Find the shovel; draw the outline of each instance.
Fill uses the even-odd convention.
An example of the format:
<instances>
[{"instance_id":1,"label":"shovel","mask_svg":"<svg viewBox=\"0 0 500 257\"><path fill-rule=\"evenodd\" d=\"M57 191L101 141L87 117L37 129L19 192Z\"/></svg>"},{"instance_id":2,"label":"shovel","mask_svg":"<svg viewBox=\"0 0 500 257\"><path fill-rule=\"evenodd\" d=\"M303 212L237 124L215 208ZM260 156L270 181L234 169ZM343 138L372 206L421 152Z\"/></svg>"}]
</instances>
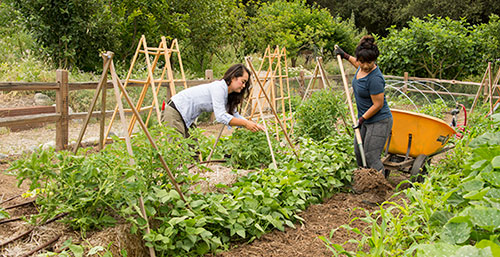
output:
<instances>
[{"instance_id":1,"label":"shovel","mask_svg":"<svg viewBox=\"0 0 500 257\"><path fill-rule=\"evenodd\" d=\"M337 58L341 72L342 78L347 99L350 112L354 126L358 125L357 124L357 119L356 119L350 94L349 91L347 79L344 70L341 57L340 55L337 55ZM355 128L354 130L356 139L360 153L363 167L367 167L366 160L360 132L359 128ZM339 46L335 45L335 49Z\"/></svg>"}]
</instances>

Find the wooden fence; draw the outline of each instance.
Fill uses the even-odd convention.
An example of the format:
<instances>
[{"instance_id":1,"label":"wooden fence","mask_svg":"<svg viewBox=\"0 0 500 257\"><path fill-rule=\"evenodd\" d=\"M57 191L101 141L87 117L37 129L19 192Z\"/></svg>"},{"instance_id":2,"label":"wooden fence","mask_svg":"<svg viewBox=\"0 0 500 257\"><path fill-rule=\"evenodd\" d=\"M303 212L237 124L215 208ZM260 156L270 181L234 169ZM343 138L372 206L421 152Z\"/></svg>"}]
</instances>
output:
<instances>
[{"instance_id":1,"label":"wooden fence","mask_svg":"<svg viewBox=\"0 0 500 257\"><path fill-rule=\"evenodd\" d=\"M56 70L56 82L0 82L0 91L4 92L15 91L32 91L51 90L56 91L56 112L47 114L26 115L22 116L0 118L0 127L33 123L46 122L56 123L56 150L65 149L68 145L68 124L70 120L77 119L82 119L86 117L87 112L69 114L69 91L89 89L96 90L98 82L84 82L68 83L68 72L65 70ZM388 79L395 79L405 81L413 80L418 81L431 81L441 83L469 85L478 88L481 83L450 80L444 80L425 78L408 77L406 72L404 77L392 76L384 76ZM204 80L190 80L186 82L189 87L206 83L213 81L213 75L211 71L207 69ZM298 82L298 88L306 86L306 81L311 79L311 76L306 76L302 73L297 77L289 78L290 80ZM440 91L420 90L424 93L433 94L437 93L467 96L475 96L475 95L456 92L444 92ZM101 117L110 115L114 112L107 109L103 115L100 111L94 111L91 117ZM329 80L336 82L340 86L342 79L340 75L327 76ZM127 87L141 87L145 84L139 83L129 83ZM108 81L105 89L113 89L112 83ZM411 91L415 89L405 88L405 90ZM180 87L182 82L176 82ZM498 99L498 95L494 98ZM354 76L351 73L350 77Z\"/></svg>"}]
</instances>

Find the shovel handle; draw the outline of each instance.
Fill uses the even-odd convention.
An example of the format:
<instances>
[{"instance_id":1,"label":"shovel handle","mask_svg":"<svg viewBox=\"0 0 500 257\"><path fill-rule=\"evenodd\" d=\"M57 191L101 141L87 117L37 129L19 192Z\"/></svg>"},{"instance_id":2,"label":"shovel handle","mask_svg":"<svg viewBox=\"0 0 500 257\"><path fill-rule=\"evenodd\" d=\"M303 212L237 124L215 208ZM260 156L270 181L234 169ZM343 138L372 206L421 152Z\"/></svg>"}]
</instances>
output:
<instances>
[{"instance_id":1,"label":"shovel handle","mask_svg":"<svg viewBox=\"0 0 500 257\"><path fill-rule=\"evenodd\" d=\"M344 91L345 91L352 120L354 125L356 125L357 121L356 117L354 112L353 105L349 91L347 79L345 73L342 62L341 56L337 54L337 58L339 65L339 66L341 73L344 86ZM354 129L356 140L357 141L361 156L363 166L366 167L366 160L359 128L355 128L357 129Z\"/></svg>"}]
</instances>

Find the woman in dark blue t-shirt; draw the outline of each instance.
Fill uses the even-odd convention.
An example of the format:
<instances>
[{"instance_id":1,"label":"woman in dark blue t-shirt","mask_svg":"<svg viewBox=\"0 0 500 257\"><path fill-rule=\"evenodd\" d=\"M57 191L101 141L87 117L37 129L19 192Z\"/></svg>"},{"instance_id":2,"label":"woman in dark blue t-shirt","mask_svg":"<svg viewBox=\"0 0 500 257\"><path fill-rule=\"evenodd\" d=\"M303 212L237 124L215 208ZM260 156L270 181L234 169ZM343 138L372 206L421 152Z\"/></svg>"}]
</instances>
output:
<instances>
[{"instance_id":1,"label":"woman in dark blue t-shirt","mask_svg":"<svg viewBox=\"0 0 500 257\"><path fill-rule=\"evenodd\" d=\"M384 92L385 82L383 75L375 61L379 55L379 51L373 36L367 35L362 38L355 51L356 57L351 56L338 47L335 51L336 54L349 61L357 70L354 78L352 84L358 112L358 123L356 127L360 129L361 136L365 153L366 161L368 168L372 168L382 172L387 178L388 172L385 172L381 159L381 155L392 128L392 115L387 103ZM355 138L355 152L358 166L362 166L360 152Z\"/></svg>"}]
</instances>

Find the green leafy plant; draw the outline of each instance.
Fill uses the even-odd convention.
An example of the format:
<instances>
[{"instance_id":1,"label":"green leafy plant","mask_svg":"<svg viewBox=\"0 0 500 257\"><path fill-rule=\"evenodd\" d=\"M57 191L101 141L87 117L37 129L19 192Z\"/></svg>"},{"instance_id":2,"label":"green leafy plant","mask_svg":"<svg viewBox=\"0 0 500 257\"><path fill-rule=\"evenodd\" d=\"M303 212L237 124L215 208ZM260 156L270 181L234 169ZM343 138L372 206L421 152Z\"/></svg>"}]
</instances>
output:
<instances>
[{"instance_id":1,"label":"green leafy plant","mask_svg":"<svg viewBox=\"0 0 500 257\"><path fill-rule=\"evenodd\" d=\"M224 141L225 146L224 146L226 154L230 155L230 163L233 168L252 169L267 167L272 161L271 155L265 132L254 132L244 129L237 129L232 135L232 136ZM271 133L270 138L276 158L279 158L280 155L276 154L281 148L275 137Z\"/></svg>"},{"instance_id":2,"label":"green leafy plant","mask_svg":"<svg viewBox=\"0 0 500 257\"><path fill-rule=\"evenodd\" d=\"M348 241L357 245L357 249L353 251L348 251L344 248L344 244L336 244L324 237L320 238L325 242L326 247L336 255L342 254L364 256L382 256L405 255L428 256L453 256L457 255L492 256L498 255L500 248L498 232L500 225L499 197L500 189L500 146L497 140L490 140L500 138L500 130L498 126L500 122L500 114L494 114L491 119L483 120L487 125L482 127L481 134L471 129L462 140L458 142L455 151L438 165L429 167L429 177L422 183L414 183L414 187L403 191L408 200L392 201L383 203L379 210L372 213L367 213L367 217L362 219L370 225L362 231L347 224L333 230L330 235L341 229L361 235L361 239Z\"/></svg>"},{"instance_id":3,"label":"green leafy plant","mask_svg":"<svg viewBox=\"0 0 500 257\"><path fill-rule=\"evenodd\" d=\"M475 64L481 61L482 52L478 54L478 50L482 48L482 41L476 36L474 27L470 26L464 19L458 20L447 18L429 16L423 19L415 18L408 22L407 27L399 29L394 26L388 29L389 34L379 42L381 55L379 59L379 63L386 73L401 75L406 71L411 71L413 76L449 79L457 79L482 72L483 68Z\"/></svg>"},{"instance_id":4,"label":"green leafy plant","mask_svg":"<svg viewBox=\"0 0 500 257\"><path fill-rule=\"evenodd\" d=\"M322 140L332 135L339 133L339 130L345 131L345 124L342 124L343 116L346 112L346 106L342 97L334 92L333 90L322 90L313 93L310 98L303 102L297 108L295 115L297 121L296 126L297 135L305 137L310 137L316 140Z\"/></svg>"}]
</instances>

